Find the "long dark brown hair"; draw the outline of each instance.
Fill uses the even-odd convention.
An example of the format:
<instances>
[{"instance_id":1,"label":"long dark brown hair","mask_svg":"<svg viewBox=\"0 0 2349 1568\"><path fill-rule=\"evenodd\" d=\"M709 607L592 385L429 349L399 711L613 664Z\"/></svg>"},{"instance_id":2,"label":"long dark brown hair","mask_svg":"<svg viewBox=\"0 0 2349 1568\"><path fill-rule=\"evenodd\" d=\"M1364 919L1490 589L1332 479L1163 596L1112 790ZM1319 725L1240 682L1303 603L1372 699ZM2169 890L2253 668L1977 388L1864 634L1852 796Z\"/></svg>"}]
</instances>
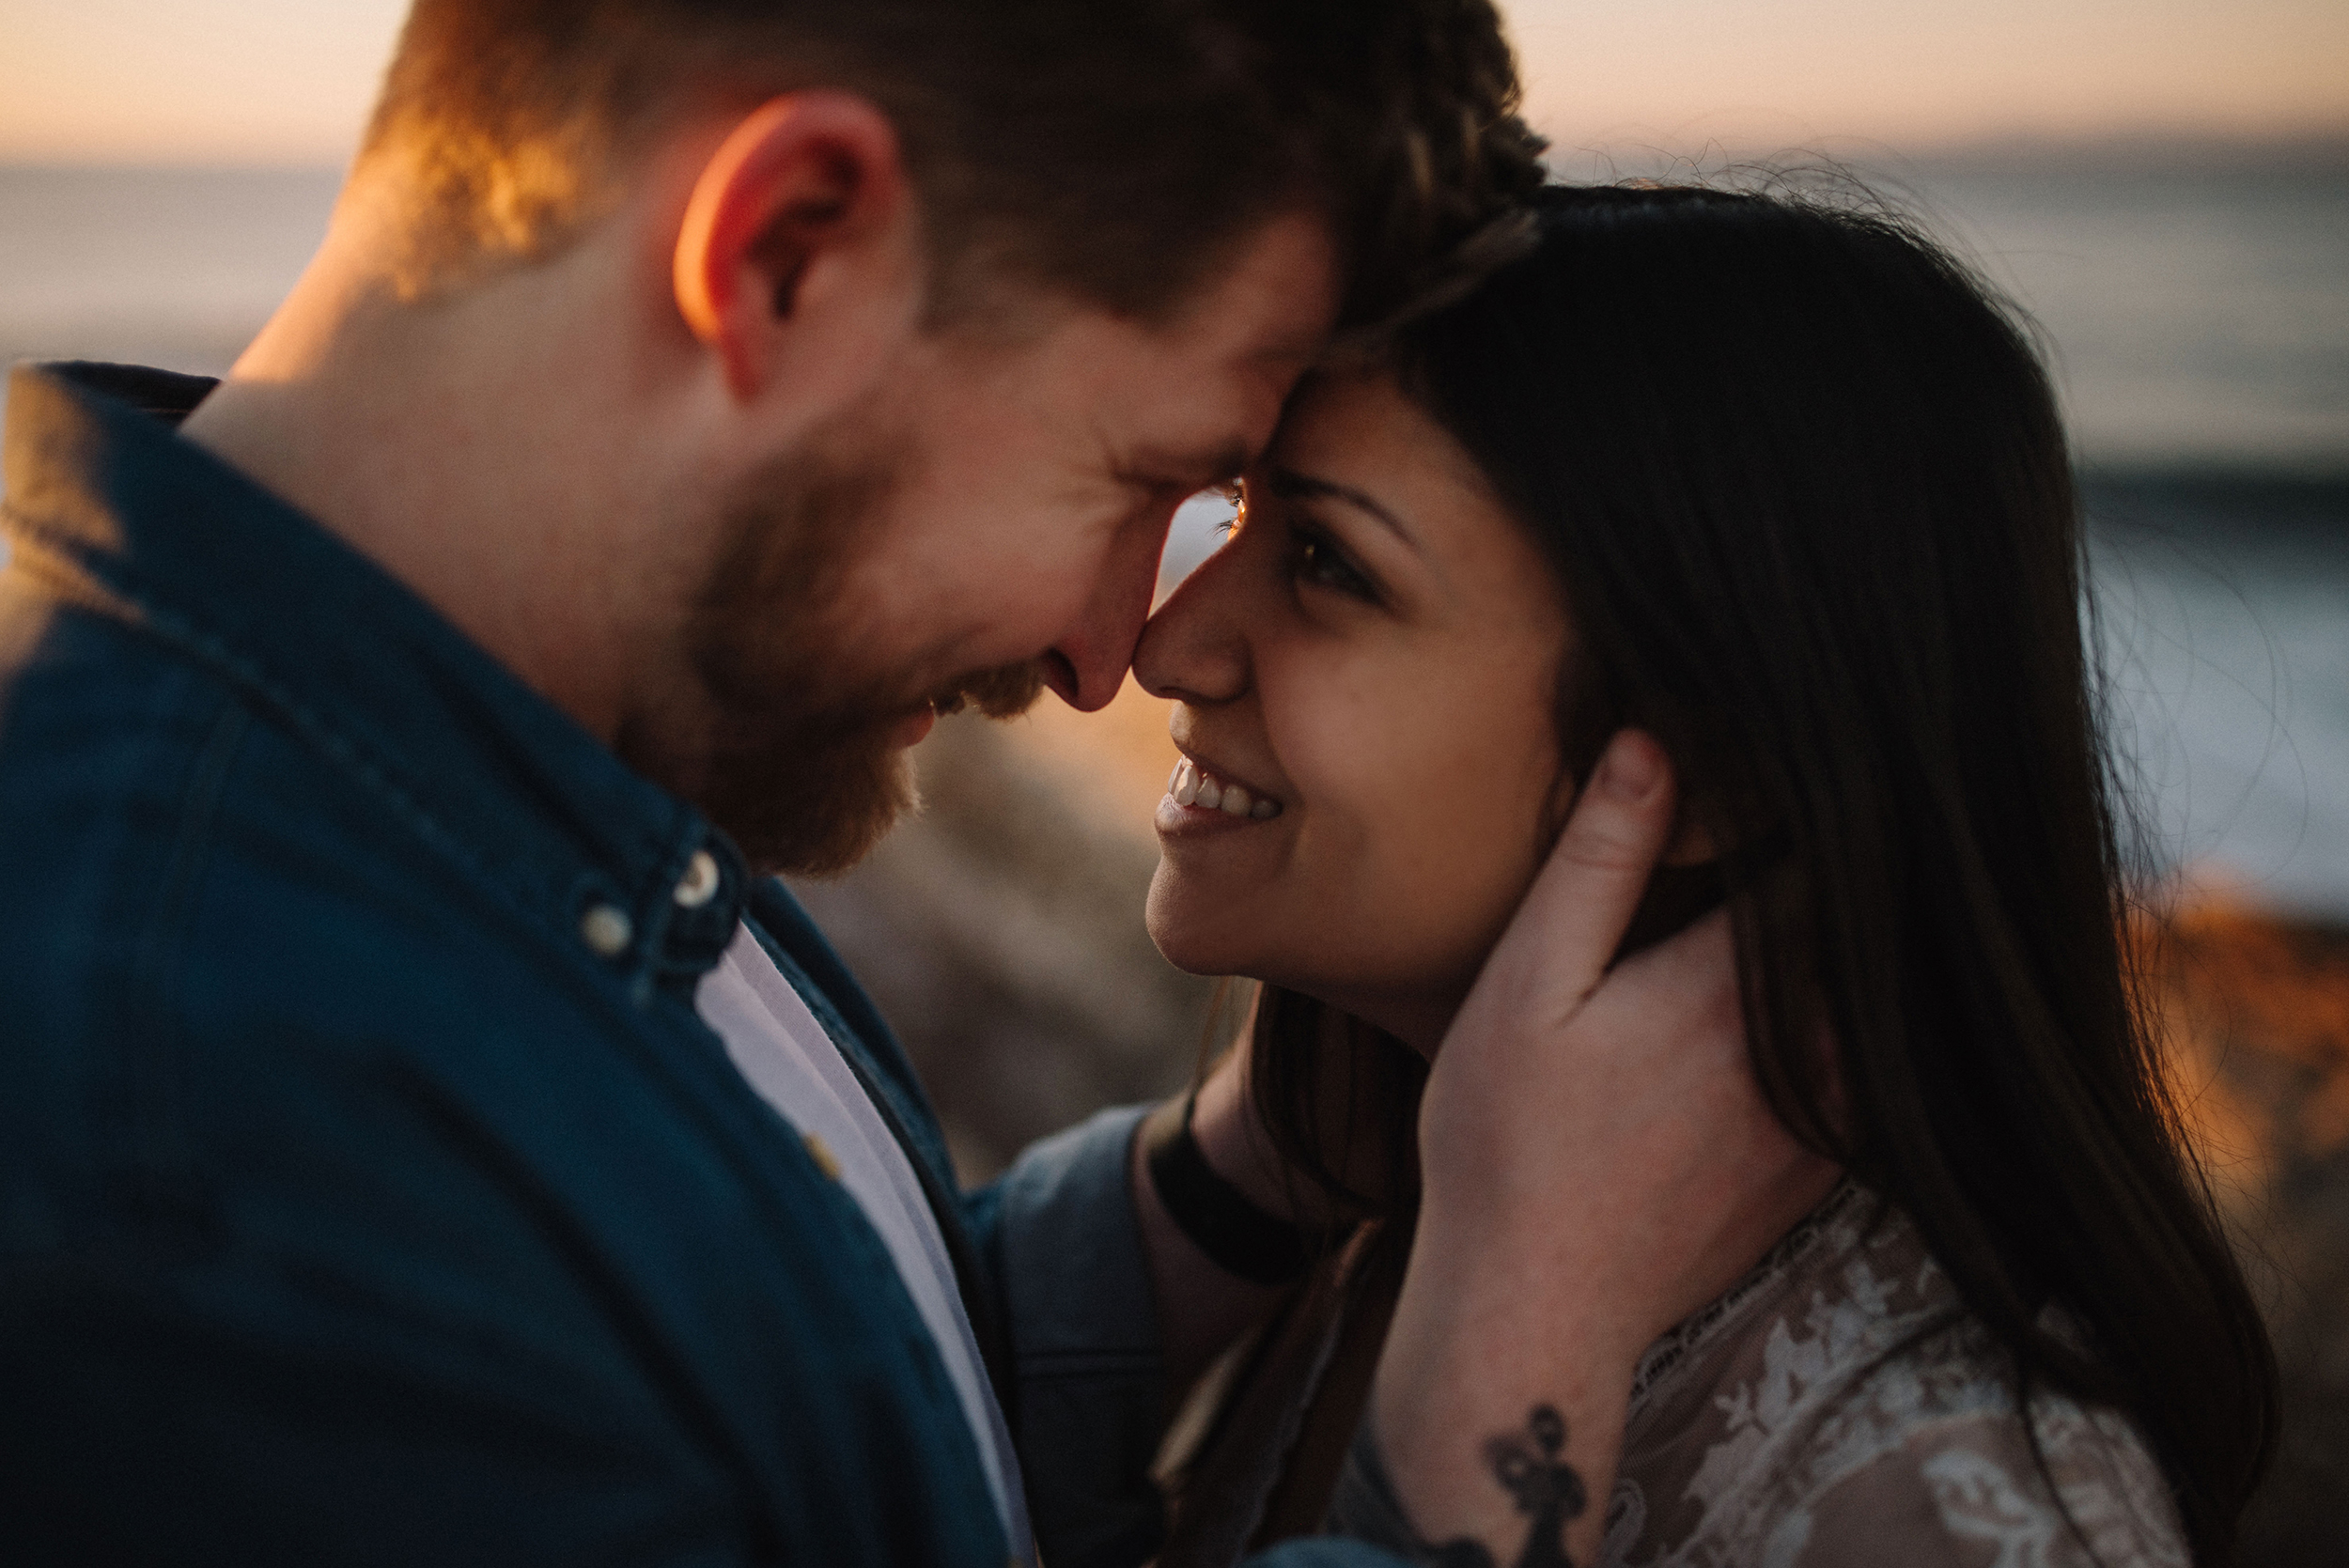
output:
<instances>
[{"instance_id":1,"label":"long dark brown hair","mask_svg":"<svg viewBox=\"0 0 2349 1568\"><path fill-rule=\"evenodd\" d=\"M1556 715L1567 765L1581 778L1616 723L1649 729L1675 761L1687 807L1727 851L1711 871L1658 890L1648 936L1716 895L1731 908L1754 1068L1786 1126L1910 1216L1968 1304L2011 1353L2020 1400L2046 1385L2133 1417L2163 1463L2199 1560L2229 1561L2236 1516L2273 1449L2278 1391L2271 1347L2166 1094L2122 935L2127 896L2092 657L2083 633L2083 538L2063 432L2046 377L2023 325L1967 269L1897 216L1805 198L1679 186L1545 190L1537 250L1396 342L1390 365L1403 388L1464 444L1547 556L1578 634L1580 667ZM1305 998L1267 988L1256 1012L1252 1091L1280 1143L1350 1208L1377 1208L1392 1195L1349 1190L1328 1161L1333 1113L1404 1150L1424 1069L1398 1044ZM1843 1111L1832 1117L1814 1040L1830 1028ZM2086 1351L2046 1327L2051 1302L2086 1334Z\"/></svg>"}]
</instances>

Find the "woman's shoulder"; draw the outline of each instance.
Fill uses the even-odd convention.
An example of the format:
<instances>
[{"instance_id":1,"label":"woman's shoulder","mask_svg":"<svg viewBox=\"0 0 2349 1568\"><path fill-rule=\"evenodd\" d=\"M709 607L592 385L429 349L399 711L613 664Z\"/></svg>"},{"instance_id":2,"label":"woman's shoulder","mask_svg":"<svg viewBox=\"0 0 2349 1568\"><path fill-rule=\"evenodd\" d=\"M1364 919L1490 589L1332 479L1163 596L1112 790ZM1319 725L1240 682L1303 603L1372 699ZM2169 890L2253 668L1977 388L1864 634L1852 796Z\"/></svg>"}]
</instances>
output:
<instances>
[{"instance_id":1,"label":"woman's shoulder","mask_svg":"<svg viewBox=\"0 0 2349 1568\"><path fill-rule=\"evenodd\" d=\"M2000 1564L2030 1568L2182 1568L2190 1560L2161 1472L2126 1420L2044 1390L2031 1399L2037 1454L1997 1341L1967 1312L1911 1226L1895 1209L1847 1185L1743 1282L1656 1347L1641 1367L1607 1538L1610 1563L1873 1564L1898 1554L1907 1568Z\"/></svg>"},{"instance_id":2,"label":"woman's shoulder","mask_svg":"<svg viewBox=\"0 0 2349 1568\"><path fill-rule=\"evenodd\" d=\"M1753 1496L1770 1523L1770 1561L1811 1568L1879 1563L1898 1552L1908 1568L2188 1568L2190 1558L2167 1485L2140 1436L2123 1417L2048 1391L2034 1394L2028 1431L2008 1382L1996 1369L1988 1335L1970 1322L1887 1360L1819 1407L1814 1433L1779 1487L1765 1477Z\"/></svg>"}]
</instances>

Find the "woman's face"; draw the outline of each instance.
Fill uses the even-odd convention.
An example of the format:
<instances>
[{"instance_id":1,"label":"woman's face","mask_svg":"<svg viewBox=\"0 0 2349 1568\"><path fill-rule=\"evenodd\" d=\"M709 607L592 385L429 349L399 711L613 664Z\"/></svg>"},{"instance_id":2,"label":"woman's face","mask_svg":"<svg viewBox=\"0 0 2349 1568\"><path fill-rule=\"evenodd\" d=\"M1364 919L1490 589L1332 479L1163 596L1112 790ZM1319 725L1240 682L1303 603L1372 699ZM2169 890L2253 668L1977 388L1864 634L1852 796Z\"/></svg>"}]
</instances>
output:
<instances>
[{"instance_id":1,"label":"woman's face","mask_svg":"<svg viewBox=\"0 0 2349 1568\"><path fill-rule=\"evenodd\" d=\"M1185 760L1155 816L1163 852L1147 904L1150 932L1169 959L1190 971L1250 975L1320 998L1431 1051L1536 870L1564 791L1552 710L1570 633L1550 570L1457 443L1383 377L1319 379L1299 396L1268 456L1245 477L1243 516L1232 538L1181 584L1145 629L1134 664L1143 686L1175 701L1171 730Z\"/></svg>"}]
</instances>

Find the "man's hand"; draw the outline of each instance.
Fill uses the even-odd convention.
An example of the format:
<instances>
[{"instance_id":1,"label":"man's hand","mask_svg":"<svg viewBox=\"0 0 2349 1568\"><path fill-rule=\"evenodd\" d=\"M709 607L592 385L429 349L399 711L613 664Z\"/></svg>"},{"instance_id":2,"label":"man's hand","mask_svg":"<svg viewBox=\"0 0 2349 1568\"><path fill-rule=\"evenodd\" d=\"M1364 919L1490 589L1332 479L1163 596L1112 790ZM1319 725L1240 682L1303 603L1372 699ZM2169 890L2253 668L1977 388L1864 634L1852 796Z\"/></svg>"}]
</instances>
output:
<instances>
[{"instance_id":1,"label":"man's hand","mask_svg":"<svg viewBox=\"0 0 2349 1568\"><path fill-rule=\"evenodd\" d=\"M1608 970L1672 827L1674 788L1660 747L1628 731L1612 742L1546 867L1478 980L1436 1059L1421 1111L1423 1201L1413 1256L1373 1392L1372 1420L1398 1499L1423 1536L1500 1562L1590 1561L1595 1553L1636 1360L1654 1338L1730 1285L1834 1186L1835 1168L1800 1149L1766 1108L1749 1066L1727 916L1721 912Z\"/></svg>"}]
</instances>

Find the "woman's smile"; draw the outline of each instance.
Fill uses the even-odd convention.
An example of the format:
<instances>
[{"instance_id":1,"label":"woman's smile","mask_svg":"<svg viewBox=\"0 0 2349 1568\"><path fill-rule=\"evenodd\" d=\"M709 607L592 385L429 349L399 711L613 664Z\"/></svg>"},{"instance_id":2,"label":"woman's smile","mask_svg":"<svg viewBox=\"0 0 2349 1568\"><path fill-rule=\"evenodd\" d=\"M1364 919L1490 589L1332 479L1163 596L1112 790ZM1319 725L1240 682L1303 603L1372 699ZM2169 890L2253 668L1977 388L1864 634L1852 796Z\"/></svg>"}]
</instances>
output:
<instances>
[{"instance_id":1,"label":"woman's smile","mask_svg":"<svg viewBox=\"0 0 2349 1568\"><path fill-rule=\"evenodd\" d=\"M1159 805L1155 822L1161 834L1216 831L1268 821L1283 815L1284 802L1262 788L1252 788L1224 771L1203 767L1189 756L1183 756L1170 776L1166 794Z\"/></svg>"}]
</instances>

